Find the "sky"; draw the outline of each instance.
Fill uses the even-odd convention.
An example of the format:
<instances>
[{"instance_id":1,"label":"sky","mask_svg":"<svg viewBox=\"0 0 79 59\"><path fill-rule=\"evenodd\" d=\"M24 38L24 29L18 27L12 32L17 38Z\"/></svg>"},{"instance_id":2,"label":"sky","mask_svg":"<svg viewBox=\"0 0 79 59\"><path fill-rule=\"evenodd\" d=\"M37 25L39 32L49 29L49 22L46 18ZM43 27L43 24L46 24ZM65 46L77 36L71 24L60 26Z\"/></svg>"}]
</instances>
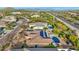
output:
<instances>
[{"instance_id":1,"label":"sky","mask_svg":"<svg viewBox=\"0 0 79 59\"><path fill-rule=\"evenodd\" d=\"M79 7L79 0L0 0L0 7Z\"/></svg>"}]
</instances>

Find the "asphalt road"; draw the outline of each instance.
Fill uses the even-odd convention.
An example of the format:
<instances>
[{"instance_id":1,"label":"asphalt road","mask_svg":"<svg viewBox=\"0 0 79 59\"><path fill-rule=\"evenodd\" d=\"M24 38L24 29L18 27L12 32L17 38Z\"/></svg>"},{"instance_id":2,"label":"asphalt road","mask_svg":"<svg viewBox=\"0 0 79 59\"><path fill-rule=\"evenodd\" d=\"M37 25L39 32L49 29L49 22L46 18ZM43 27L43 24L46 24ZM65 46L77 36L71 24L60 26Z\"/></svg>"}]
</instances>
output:
<instances>
[{"instance_id":1,"label":"asphalt road","mask_svg":"<svg viewBox=\"0 0 79 59\"><path fill-rule=\"evenodd\" d=\"M70 23L68 20L63 17L59 18L61 17L57 16L55 17L58 18L65 22L66 23L73 27L73 29L76 28L74 29L79 30L79 25L73 24L75 23Z\"/></svg>"},{"instance_id":2,"label":"asphalt road","mask_svg":"<svg viewBox=\"0 0 79 59\"><path fill-rule=\"evenodd\" d=\"M63 23L71 29L77 31L75 32L79 33L79 26L74 24L75 23L69 23L71 22L67 21L68 20L62 17L61 18L57 15L49 13L47 14L52 15L57 19L57 20Z\"/></svg>"}]
</instances>

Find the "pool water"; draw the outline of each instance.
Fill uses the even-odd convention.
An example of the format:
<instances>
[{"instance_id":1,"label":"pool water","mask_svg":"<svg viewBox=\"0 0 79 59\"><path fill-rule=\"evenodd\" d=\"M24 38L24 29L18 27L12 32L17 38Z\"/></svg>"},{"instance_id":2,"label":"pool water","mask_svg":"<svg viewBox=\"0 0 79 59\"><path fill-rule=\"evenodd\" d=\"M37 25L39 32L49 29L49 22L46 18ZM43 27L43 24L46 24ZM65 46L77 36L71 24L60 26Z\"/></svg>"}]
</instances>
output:
<instances>
[{"instance_id":1,"label":"pool water","mask_svg":"<svg viewBox=\"0 0 79 59\"><path fill-rule=\"evenodd\" d=\"M52 37L52 40L56 43L60 43L59 39L56 37Z\"/></svg>"}]
</instances>

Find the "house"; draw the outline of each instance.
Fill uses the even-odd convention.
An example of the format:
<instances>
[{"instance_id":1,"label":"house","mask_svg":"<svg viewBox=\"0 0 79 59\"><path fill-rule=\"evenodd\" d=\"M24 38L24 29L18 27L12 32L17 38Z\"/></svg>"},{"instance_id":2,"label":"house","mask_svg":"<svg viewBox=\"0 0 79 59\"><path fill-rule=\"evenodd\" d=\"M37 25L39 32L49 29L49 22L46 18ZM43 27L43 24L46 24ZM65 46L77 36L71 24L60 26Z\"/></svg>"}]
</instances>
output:
<instances>
[{"instance_id":1,"label":"house","mask_svg":"<svg viewBox=\"0 0 79 59\"><path fill-rule=\"evenodd\" d=\"M37 22L35 23L31 23L30 22L29 27L35 30L40 29L44 29L44 27L47 27L47 23L41 22Z\"/></svg>"},{"instance_id":2,"label":"house","mask_svg":"<svg viewBox=\"0 0 79 59\"><path fill-rule=\"evenodd\" d=\"M35 46L38 46L38 47L45 47L45 46L48 46L50 43L52 43L52 40L50 38L42 38L41 36L39 36L36 34L35 35L34 34L31 35L31 38L29 40L27 40L27 44L29 47L35 47ZM32 35L34 35L32 36ZM26 38L27 38L27 37Z\"/></svg>"},{"instance_id":3,"label":"house","mask_svg":"<svg viewBox=\"0 0 79 59\"><path fill-rule=\"evenodd\" d=\"M13 16L5 16L2 20L5 22L15 22L16 20L17 19Z\"/></svg>"},{"instance_id":4,"label":"house","mask_svg":"<svg viewBox=\"0 0 79 59\"><path fill-rule=\"evenodd\" d=\"M20 12L12 12L13 15L20 14L22 13Z\"/></svg>"},{"instance_id":5,"label":"house","mask_svg":"<svg viewBox=\"0 0 79 59\"><path fill-rule=\"evenodd\" d=\"M40 31L35 30L33 31L27 31L23 32L26 33L24 38L19 40L21 41L26 40L27 45L30 47L37 47L35 46L40 47L44 47L49 45L52 41L50 38L42 38L40 35Z\"/></svg>"},{"instance_id":6,"label":"house","mask_svg":"<svg viewBox=\"0 0 79 59\"><path fill-rule=\"evenodd\" d=\"M0 20L0 27L6 27L5 23L6 24L4 21Z\"/></svg>"},{"instance_id":7,"label":"house","mask_svg":"<svg viewBox=\"0 0 79 59\"><path fill-rule=\"evenodd\" d=\"M39 47L43 47L47 46L51 43L52 43L51 39L46 38L48 39L40 39L40 37L37 38L34 38L34 39L27 42L27 45L30 47L37 47L35 46Z\"/></svg>"},{"instance_id":8,"label":"house","mask_svg":"<svg viewBox=\"0 0 79 59\"><path fill-rule=\"evenodd\" d=\"M79 39L79 31L76 31L76 33Z\"/></svg>"},{"instance_id":9,"label":"house","mask_svg":"<svg viewBox=\"0 0 79 59\"><path fill-rule=\"evenodd\" d=\"M77 16L77 13L71 12L67 12L72 15Z\"/></svg>"}]
</instances>

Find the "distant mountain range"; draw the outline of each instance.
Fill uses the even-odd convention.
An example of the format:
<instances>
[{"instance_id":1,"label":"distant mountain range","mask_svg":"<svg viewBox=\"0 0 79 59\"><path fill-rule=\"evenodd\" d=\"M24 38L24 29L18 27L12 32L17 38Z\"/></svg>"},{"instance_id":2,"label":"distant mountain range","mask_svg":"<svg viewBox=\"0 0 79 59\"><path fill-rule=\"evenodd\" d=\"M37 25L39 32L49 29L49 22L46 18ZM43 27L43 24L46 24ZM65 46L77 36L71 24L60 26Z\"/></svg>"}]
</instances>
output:
<instances>
[{"instance_id":1,"label":"distant mountain range","mask_svg":"<svg viewBox=\"0 0 79 59\"><path fill-rule=\"evenodd\" d=\"M0 7L0 9L6 9L10 10L15 9L20 10L18 9L30 10L53 10L57 11L66 10L64 11L71 10L79 10L79 7Z\"/></svg>"},{"instance_id":2,"label":"distant mountain range","mask_svg":"<svg viewBox=\"0 0 79 59\"><path fill-rule=\"evenodd\" d=\"M33 10L79 10L79 7L15 7L15 9L25 9L30 10L28 9Z\"/></svg>"}]
</instances>

